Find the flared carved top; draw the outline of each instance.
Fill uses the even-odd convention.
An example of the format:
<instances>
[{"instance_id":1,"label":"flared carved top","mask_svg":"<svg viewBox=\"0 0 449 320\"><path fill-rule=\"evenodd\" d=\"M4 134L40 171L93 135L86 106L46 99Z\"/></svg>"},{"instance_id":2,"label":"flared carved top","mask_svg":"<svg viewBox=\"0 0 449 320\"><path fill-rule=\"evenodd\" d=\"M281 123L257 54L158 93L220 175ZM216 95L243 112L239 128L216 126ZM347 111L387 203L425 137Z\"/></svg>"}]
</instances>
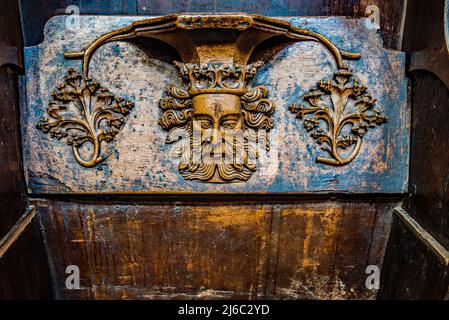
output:
<instances>
[{"instance_id":1,"label":"flared carved top","mask_svg":"<svg viewBox=\"0 0 449 320\"><path fill-rule=\"evenodd\" d=\"M89 63L95 51L105 43L113 41L128 41L138 38L150 38L162 41L173 47L180 55L183 63L207 63L217 61L224 63L245 65L256 47L263 42L273 37L281 37L287 40L296 41L310 41L319 42L327 48L334 58L338 69L346 68L343 59L360 59L360 53L350 53L340 49L324 36L306 29L295 27L288 22L282 20L256 15L240 13L199 14L173 14L165 16L137 21L126 27L112 31L102 36L89 45L85 50L78 52L66 52L65 57L70 59L83 59L83 71L87 77L89 67Z\"/></svg>"}]
</instances>

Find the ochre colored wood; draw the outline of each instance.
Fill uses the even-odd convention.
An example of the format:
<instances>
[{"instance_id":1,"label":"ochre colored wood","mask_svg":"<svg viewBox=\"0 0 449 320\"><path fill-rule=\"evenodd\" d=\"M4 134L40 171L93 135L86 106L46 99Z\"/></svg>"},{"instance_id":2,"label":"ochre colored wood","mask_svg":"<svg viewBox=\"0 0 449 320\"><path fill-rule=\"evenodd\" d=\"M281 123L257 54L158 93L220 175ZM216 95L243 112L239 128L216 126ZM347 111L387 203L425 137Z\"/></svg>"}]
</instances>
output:
<instances>
[{"instance_id":1,"label":"ochre colored wood","mask_svg":"<svg viewBox=\"0 0 449 320\"><path fill-rule=\"evenodd\" d=\"M38 200L34 203L38 207L57 297L65 299L166 298L298 298L373 299L377 293L365 288L365 270L368 265L381 265L389 230L391 209L397 204L389 201L370 204L345 201L314 201L277 204L263 201L238 203L232 202L153 202L149 204L130 204L111 202L103 204ZM65 285L65 267L71 263L80 267L82 290L66 290Z\"/></svg>"}]
</instances>

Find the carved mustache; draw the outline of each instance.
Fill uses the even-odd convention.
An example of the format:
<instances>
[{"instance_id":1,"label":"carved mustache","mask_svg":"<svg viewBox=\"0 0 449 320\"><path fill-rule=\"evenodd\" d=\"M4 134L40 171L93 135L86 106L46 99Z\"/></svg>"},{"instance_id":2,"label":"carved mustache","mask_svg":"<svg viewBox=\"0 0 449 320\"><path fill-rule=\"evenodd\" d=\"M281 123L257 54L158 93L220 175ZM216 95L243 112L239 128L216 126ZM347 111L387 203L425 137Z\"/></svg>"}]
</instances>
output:
<instances>
[{"instance_id":1,"label":"carved mustache","mask_svg":"<svg viewBox=\"0 0 449 320\"><path fill-rule=\"evenodd\" d=\"M215 145L210 146L211 142L207 137L193 134L192 127L186 126L181 130L178 128L170 132L170 139L177 142L174 153L181 158L178 169L181 174L185 179L192 180L209 180L214 176L215 172L224 180L247 180L257 168L256 160L258 157L258 147L257 143L261 143L266 146L267 139L266 132L260 132L251 128L247 128L243 130L241 135L230 135L222 137ZM211 146L216 148L219 147L223 150L221 157L210 157Z\"/></svg>"},{"instance_id":2,"label":"carved mustache","mask_svg":"<svg viewBox=\"0 0 449 320\"><path fill-rule=\"evenodd\" d=\"M243 163L243 161L238 161L235 157L244 153L245 145L243 134L236 136L232 135L228 136L223 136L219 135L219 141L215 143L212 142L212 137L209 136L205 137L197 137L193 136L192 141L192 151L197 154L201 155L201 160L206 163L213 163L218 164L223 162L226 163Z\"/></svg>"},{"instance_id":3,"label":"carved mustache","mask_svg":"<svg viewBox=\"0 0 449 320\"><path fill-rule=\"evenodd\" d=\"M183 148L184 153L181 157L181 161L179 166L179 170L183 177L189 180L210 180L214 175L216 171L223 180L231 181L236 179L247 180L256 169L256 163L251 163L249 154L243 137L236 139L233 137L228 139L224 138L214 145L211 146L209 139L198 137L193 137L190 139L185 139ZM220 148L224 148L224 155L218 158L210 156L211 147ZM256 155L252 151L251 155Z\"/></svg>"}]
</instances>

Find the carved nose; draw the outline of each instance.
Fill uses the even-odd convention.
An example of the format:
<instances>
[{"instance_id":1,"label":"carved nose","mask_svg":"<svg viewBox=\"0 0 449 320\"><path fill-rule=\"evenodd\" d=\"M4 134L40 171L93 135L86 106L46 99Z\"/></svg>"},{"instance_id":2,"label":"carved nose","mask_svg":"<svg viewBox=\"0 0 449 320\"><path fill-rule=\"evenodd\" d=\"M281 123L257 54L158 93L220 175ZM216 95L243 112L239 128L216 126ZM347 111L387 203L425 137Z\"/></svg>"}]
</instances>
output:
<instances>
[{"instance_id":1,"label":"carved nose","mask_svg":"<svg viewBox=\"0 0 449 320\"><path fill-rule=\"evenodd\" d=\"M221 134L218 129L213 129L212 134L211 140L211 144L215 146L216 145L220 143L222 139Z\"/></svg>"},{"instance_id":2,"label":"carved nose","mask_svg":"<svg viewBox=\"0 0 449 320\"><path fill-rule=\"evenodd\" d=\"M203 141L208 144L214 146L220 146L223 141L223 137L220 131L218 130L213 129L203 139L204 139Z\"/></svg>"}]
</instances>

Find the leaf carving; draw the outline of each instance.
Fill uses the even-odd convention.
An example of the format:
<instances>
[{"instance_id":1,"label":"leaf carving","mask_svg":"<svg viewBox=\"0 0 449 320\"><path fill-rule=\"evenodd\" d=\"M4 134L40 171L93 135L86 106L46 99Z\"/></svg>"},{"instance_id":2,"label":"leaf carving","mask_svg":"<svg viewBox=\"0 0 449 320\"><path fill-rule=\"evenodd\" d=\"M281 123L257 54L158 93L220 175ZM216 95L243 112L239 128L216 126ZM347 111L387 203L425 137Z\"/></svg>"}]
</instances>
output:
<instances>
[{"instance_id":1,"label":"leaf carving","mask_svg":"<svg viewBox=\"0 0 449 320\"><path fill-rule=\"evenodd\" d=\"M299 119L303 121L304 127L330 157L316 157L318 162L339 166L350 163L359 153L363 137L368 130L387 121L387 117L383 116L381 111L375 108L376 100L367 92L367 88L354 78L352 72L346 69L341 69L336 72L331 80L322 80L304 95L303 104L293 104L289 109Z\"/></svg>"},{"instance_id":2,"label":"leaf carving","mask_svg":"<svg viewBox=\"0 0 449 320\"><path fill-rule=\"evenodd\" d=\"M67 73L62 84L58 85L55 90L51 95L51 99L47 108L46 116L37 123L36 127L49 135L53 138L60 139L66 138L67 145L72 146L74 155L78 163L86 167L92 167L104 160L101 154L101 142L104 141L108 142L112 141L124 123L125 123L126 117L134 106L132 102L119 97L114 96L109 90L90 78L85 78L75 70L71 68ZM87 160L83 159L79 153L79 148L87 142L93 145L93 151Z\"/></svg>"}]
</instances>

